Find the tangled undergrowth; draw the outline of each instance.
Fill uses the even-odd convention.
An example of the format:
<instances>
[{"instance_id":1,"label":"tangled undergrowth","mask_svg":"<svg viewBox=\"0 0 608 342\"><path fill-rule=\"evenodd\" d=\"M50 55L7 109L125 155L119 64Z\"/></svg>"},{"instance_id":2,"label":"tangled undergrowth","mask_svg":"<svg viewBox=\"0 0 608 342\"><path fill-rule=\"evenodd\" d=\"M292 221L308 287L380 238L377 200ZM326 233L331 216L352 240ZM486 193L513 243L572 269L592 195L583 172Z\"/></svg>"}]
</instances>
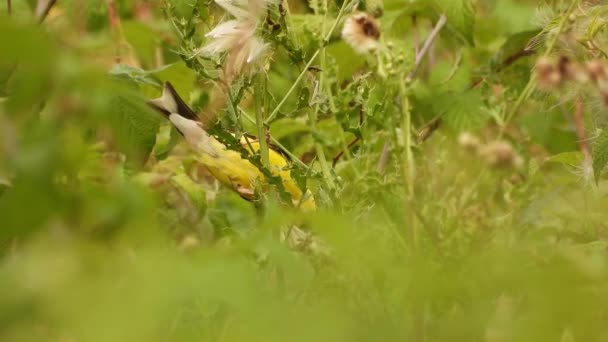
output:
<instances>
[{"instance_id":1,"label":"tangled undergrowth","mask_svg":"<svg viewBox=\"0 0 608 342\"><path fill-rule=\"evenodd\" d=\"M602 171L608 162L608 6L601 1L455 0L331 0L127 0L85 1L11 0L0 5L0 341L360 341L393 340L436 341L604 341L608 274L607 184ZM203 128L262 171L270 185L247 200L216 181L174 128L145 103L158 96L168 80L199 116ZM287 198L281 181L269 173L268 151L274 147L290 159L290 173L302 191L314 194L317 210L304 213ZM251 135L260 137L257 153L240 143Z\"/></svg>"}]
</instances>

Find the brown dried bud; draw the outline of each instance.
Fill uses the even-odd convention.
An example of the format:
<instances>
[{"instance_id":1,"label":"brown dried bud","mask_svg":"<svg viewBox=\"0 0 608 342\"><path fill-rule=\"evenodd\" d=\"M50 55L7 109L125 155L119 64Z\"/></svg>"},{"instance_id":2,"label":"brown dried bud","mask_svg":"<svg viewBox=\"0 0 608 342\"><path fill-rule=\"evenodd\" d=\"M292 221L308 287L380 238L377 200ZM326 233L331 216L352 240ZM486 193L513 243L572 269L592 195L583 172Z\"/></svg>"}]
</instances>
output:
<instances>
[{"instance_id":1,"label":"brown dried bud","mask_svg":"<svg viewBox=\"0 0 608 342\"><path fill-rule=\"evenodd\" d=\"M549 89L557 87L561 83L562 77L560 72L549 58L543 57L538 60L535 68L536 76L540 86L545 89Z\"/></svg>"},{"instance_id":2,"label":"brown dried bud","mask_svg":"<svg viewBox=\"0 0 608 342\"><path fill-rule=\"evenodd\" d=\"M566 56L561 56L557 64L557 68L561 76L562 80L573 81L581 82L582 83L586 82L588 78L587 74L580 65L579 63L573 62Z\"/></svg>"},{"instance_id":3,"label":"brown dried bud","mask_svg":"<svg viewBox=\"0 0 608 342\"><path fill-rule=\"evenodd\" d=\"M606 66L604 62L600 60L593 60L586 63L587 71L591 80L597 84L602 81L608 79L608 72Z\"/></svg>"},{"instance_id":4,"label":"brown dried bud","mask_svg":"<svg viewBox=\"0 0 608 342\"><path fill-rule=\"evenodd\" d=\"M464 132L459 135L458 140L458 144L463 148L468 151L472 152L476 152L480 145L480 139L476 136L468 132Z\"/></svg>"},{"instance_id":5,"label":"brown dried bud","mask_svg":"<svg viewBox=\"0 0 608 342\"><path fill-rule=\"evenodd\" d=\"M500 168L518 168L522 166L524 160L516 153L511 144L505 141L495 141L483 146L479 149L479 154L489 166Z\"/></svg>"},{"instance_id":6,"label":"brown dried bud","mask_svg":"<svg viewBox=\"0 0 608 342\"><path fill-rule=\"evenodd\" d=\"M361 12L351 15L345 22L342 32L343 39L356 51L361 54L367 53L376 49L378 45L378 41L380 36L380 29L376 20L371 15Z\"/></svg>"}]
</instances>

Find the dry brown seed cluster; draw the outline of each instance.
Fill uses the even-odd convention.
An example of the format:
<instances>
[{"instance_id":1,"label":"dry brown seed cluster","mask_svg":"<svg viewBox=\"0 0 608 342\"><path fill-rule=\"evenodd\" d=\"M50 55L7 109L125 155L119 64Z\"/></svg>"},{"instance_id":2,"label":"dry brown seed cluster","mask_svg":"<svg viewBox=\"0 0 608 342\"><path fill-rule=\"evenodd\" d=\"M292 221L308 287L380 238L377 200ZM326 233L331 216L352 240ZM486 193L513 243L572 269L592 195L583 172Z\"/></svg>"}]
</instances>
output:
<instances>
[{"instance_id":1,"label":"dry brown seed cluster","mask_svg":"<svg viewBox=\"0 0 608 342\"><path fill-rule=\"evenodd\" d=\"M377 49L380 36L380 30L379 25L374 17L366 13L360 12L352 15L345 22L342 32L343 39L356 51L361 54L367 53Z\"/></svg>"},{"instance_id":2,"label":"dry brown seed cluster","mask_svg":"<svg viewBox=\"0 0 608 342\"><path fill-rule=\"evenodd\" d=\"M494 141L486 143L481 142L480 138L468 132L462 132L458 138L458 142L460 146L469 152L476 154L480 158L489 166L497 168L502 168L506 169L511 168L517 169L523 167L523 158L518 154L510 143L506 141Z\"/></svg>"},{"instance_id":3,"label":"dry brown seed cluster","mask_svg":"<svg viewBox=\"0 0 608 342\"><path fill-rule=\"evenodd\" d=\"M582 63L570 60L567 56L562 56L556 61L544 56L538 60L535 68L536 78L542 88L548 90L563 86L567 82L574 82L582 84L591 82L591 84L597 87L606 105L608 105L608 66L605 60L593 60Z\"/></svg>"}]
</instances>

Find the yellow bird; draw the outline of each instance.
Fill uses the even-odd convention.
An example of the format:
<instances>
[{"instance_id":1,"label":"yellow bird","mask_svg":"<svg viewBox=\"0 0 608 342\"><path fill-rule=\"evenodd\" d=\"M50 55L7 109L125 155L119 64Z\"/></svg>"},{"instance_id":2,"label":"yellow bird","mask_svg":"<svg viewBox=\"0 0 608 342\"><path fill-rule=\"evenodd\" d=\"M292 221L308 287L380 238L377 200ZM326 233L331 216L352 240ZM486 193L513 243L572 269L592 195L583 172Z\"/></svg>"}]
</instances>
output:
<instances>
[{"instance_id":1,"label":"yellow bird","mask_svg":"<svg viewBox=\"0 0 608 342\"><path fill-rule=\"evenodd\" d=\"M150 105L163 114L177 129L185 138L191 148L197 155L197 160L209 170L211 174L223 184L229 187L245 199L250 200L254 198L256 186L258 186L264 191L267 187L264 175L257 167L248 160L243 158L239 152L231 150L203 129L197 116L184 102L170 83L166 82L164 86L162 97L149 101ZM294 206L306 211L311 211L316 209L314 198L310 191L303 193L291 176L289 161L280 153L269 148L269 170L273 175L281 177L284 188L290 195ZM259 141L243 137L240 142L250 153L256 153L259 148Z\"/></svg>"}]
</instances>

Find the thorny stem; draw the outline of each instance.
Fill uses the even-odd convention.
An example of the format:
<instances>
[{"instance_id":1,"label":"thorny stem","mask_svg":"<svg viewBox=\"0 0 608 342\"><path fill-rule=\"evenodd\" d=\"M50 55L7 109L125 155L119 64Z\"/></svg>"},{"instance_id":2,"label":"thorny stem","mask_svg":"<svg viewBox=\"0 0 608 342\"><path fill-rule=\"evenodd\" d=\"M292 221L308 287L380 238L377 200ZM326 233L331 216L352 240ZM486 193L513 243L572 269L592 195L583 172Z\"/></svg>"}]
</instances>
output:
<instances>
[{"instance_id":1,"label":"thorny stem","mask_svg":"<svg viewBox=\"0 0 608 342\"><path fill-rule=\"evenodd\" d=\"M536 87L536 81L534 77L535 76L531 76L526 86L516 101L513 107L504 120L497 139L501 139L504 135L506 129L510 122L514 117L517 113L522 104L528 99ZM565 26L565 24L568 20L571 13L577 4L578 0L572 0L572 1L569 7L562 17L556 32L549 43L545 52L543 55L547 56L551 53L557 42Z\"/></svg>"},{"instance_id":2,"label":"thorny stem","mask_svg":"<svg viewBox=\"0 0 608 342\"><path fill-rule=\"evenodd\" d=\"M254 98L256 121L255 119L257 130L258 137L260 149L259 150L261 157L261 162L263 166L267 169L269 168L269 158L268 143L266 139L266 126L264 122L264 109L265 111L263 100L265 94L266 86L266 78L264 72L258 74L257 78L258 78L257 86L254 92Z\"/></svg>"},{"instance_id":3,"label":"thorny stem","mask_svg":"<svg viewBox=\"0 0 608 342\"><path fill-rule=\"evenodd\" d=\"M293 92L305 74L312 64L314 60L320 52L320 50L317 50L310 59L294 82L292 86L285 95L279 103L271 113L266 120L267 124L271 122L278 114L280 109L285 103L289 97Z\"/></svg>"},{"instance_id":4,"label":"thorny stem","mask_svg":"<svg viewBox=\"0 0 608 342\"><path fill-rule=\"evenodd\" d=\"M323 146L315 139L314 146L323 175L328 187L331 190L335 189L335 185L331 171L324 152ZM320 104L318 102L315 106L314 110L309 111L309 123L311 131L314 134L316 131L317 114L318 114ZM315 97L318 95L318 91L323 87L321 83L323 80L322 76L319 82L318 82L314 92L313 97Z\"/></svg>"},{"instance_id":5,"label":"thorny stem","mask_svg":"<svg viewBox=\"0 0 608 342\"><path fill-rule=\"evenodd\" d=\"M285 147L275 138L271 136L270 135L270 139L272 143L278 147L286 154L295 162L305 169L309 169L310 167L306 164L301 161L296 155L291 152ZM256 121L251 116L242 109L239 107L240 114L247 120L255 125Z\"/></svg>"},{"instance_id":6,"label":"thorny stem","mask_svg":"<svg viewBox=\"0 0 608 342\"><path fill-rule=\"evenodd\" d=\"M406 81L411 79L415 76L422 61L424 57L428 52L430 47L443 27L444 27L447 21L446 15L442 14L439 19L435 26L425 41L422 49L416 54L415 59L415 64L413 68L406 77ZM379 174L383 173L390 151L389 140L384 145L376 169ZM410 134L409 130L403 134ZM414 47L417 51L418 46ZM379 62L382 59L378 57ZM409 149L409 144L407 148Z\"/></svg>"},{"instance_id":7,"label":"thorny stem","mask_svg":"<svg viewBox=\"0 0 608 342\"><path fill-rule=\"evenodd\" d=\"M301 48L300 43L298 37L295 33L294 30L290 29L293 27L292 21L291 12L289 5L289 3L287 0L283 0L282 3L283 8L285 11L285 20L287 24L287 26L286 30L287 30L289 35L297 48L299 49Z\"/></svg>"},{"instance_id":8,"label":"thorny stem","mask_svg":"<svg viewBox=\"0 0 608 342\"><path fill-rule=\"evenodd\" d=\"M290 88L282 99L277 105L267 118L265 122L267 124L271 122L278 114L281 108L287 101L290 96L296 88L314 61L321 51L328 43L334 31L341 19L347 6L352 1L344 1L338 13L337 17L332 26L326 35L322 42L321 48L317 49L311 57L307 63Z\"/></svg>"},{"instance_id":9,"label":"thorny stem","mask_svg":"<svg viewBox=\"0 0 608 342\"><path fill-rule=\"evenodd\" d=\"M317 82L311 99L316 102L314 110L309 112L309 123L312 134L314 135L316 131L316 125L318 118L318 114L320 107L320 101L316 100L321 92L324 90L325 82L324 71L321 71L318 82ZM314 146L323 175L329 189L331 190L335 189L335 185L329 165L326 159L325 152L320 142L315 137L314 142ZM320 50L321 57L321 64L324 70L326 62L326 52L325 48L326 42L324 41ZM330 30L328 37L329 38L337 23L337 20ZM327 14L327 0L324 3L324 10L326 16ZM325 19L321 28L321 32L325 33Z\"/></svg>"}]
</instances>

